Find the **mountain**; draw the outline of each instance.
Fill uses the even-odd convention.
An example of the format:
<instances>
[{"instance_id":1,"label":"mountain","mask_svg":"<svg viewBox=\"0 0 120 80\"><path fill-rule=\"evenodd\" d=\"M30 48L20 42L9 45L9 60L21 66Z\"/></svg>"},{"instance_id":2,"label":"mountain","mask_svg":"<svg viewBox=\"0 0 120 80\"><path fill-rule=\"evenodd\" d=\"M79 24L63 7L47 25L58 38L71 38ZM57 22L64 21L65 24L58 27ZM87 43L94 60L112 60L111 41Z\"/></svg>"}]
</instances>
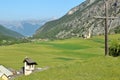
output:
<instances>
[{"instance_id":1,"label":"mountain","mask_svg":"<svg viewBox=\"0 0 120 80\"><path fill-rule=\"evenodd\" d=\"M96 16L100 16L104 17L105 15L105 11L104 0L86 0L86 1L75 7L70 10L69 12L59 19L52 21L48 22L37 30L34 36L33 34L34 39L35 38L42 38L57 39L61 39L75 37L81 37L87 35L87 36L92 35L92 36L97 35L103 35L104 33L104 19L98 19L93 17ZM114 2L117 0L108 0L108 8L109 16L116 17L116 16L120 16L120 1L118 0L118 2ZM110 34L116 33L120 31L120 27L119 29L120 23L120 19L109 19L108 24L109 26L108 30Z\"/></svg>"},{"instance_id":2,"label":"mountain","mask_svg":"<svg viewBox=\"0 0 120 80\"><path fill-rule=\"evenodd\" d=\"M24 37L24 36L16 32L6 28L4 26L0 25L0 40L2 40L6 39L4 40L9 39L13 39L20 38Z\"/></svg>"},{"instance_id":3,"label":"mountain","mask_svg":"<svg viewBox=\"0 0 120 80\"><path fill-rule=\"evenodd\" d=\"M37 29L48 21L52 20L52 18L48 19L38 20L29 20L15 21L0 21L0 24L4 25L5 27L17 32L25 36L30 36L34 34Z\"/></svg>"}]
</instances>

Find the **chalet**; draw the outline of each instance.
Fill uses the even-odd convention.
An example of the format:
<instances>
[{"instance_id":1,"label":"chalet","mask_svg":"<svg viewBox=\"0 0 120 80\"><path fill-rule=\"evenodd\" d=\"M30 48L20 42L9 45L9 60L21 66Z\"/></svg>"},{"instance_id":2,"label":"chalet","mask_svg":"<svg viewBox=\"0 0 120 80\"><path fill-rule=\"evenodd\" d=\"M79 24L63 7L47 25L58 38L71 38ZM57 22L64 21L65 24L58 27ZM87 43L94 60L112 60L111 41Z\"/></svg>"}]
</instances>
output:
<instances>
[{"instance_id":1,"label":"chalet","mask_svg":"<svg viewBox=\"0 0 120 80\"><path fill-rule=\"evenodd\" d=\"M37 63L31 59L29 58L25 58L23 62L24 62L23 74L24 73L26 75L30 75L35 69L35 65L37 65Z\"/></svg>"},{"instance_id":2,"label":"chalet","mask_svg":"<svg viewBox=\"0 0 120 80\"><path fill-rule=\"evenodd\" d=\"M2 65L0 65L0 78L3 80L9 80L10 76L14 75L13 74L12 72Z\"/></svg>"}]
</instances>

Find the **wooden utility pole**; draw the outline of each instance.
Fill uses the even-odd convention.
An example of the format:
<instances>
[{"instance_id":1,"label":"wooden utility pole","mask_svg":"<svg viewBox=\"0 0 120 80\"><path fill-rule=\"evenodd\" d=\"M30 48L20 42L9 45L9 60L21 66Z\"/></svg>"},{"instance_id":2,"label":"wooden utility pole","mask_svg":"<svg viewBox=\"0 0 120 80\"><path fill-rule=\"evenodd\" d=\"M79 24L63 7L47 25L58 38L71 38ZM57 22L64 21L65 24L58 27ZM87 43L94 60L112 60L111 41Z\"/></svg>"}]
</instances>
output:
<instances>
[{"instance_id":1,"label":"wooden utility pole","mask_svg":"<svg viewBox=\"0 0 120 80\"><path fill-rule=\"evenodd\" d=\"M105 22L105 57L108 53L108 49L109 51L108 46L108 2L106 0L105 5L105 17L106 15Z\"/></svg>"},{"instance_id":2,"label":"wooden utility pole","mask_svg":"<svg viewBox=\"0 0 120 80\"><path fill-rule=\"evenodd\" d=\"M108 55L109 50L108 47L108 19L116 19L118 17L108 17L108 0L104 0L105 4L105 17L97 16L93 17L99 19L104 19L105 21L105 35L104 33L105 37L105 56Z\"/></svg>"}]
</instances>

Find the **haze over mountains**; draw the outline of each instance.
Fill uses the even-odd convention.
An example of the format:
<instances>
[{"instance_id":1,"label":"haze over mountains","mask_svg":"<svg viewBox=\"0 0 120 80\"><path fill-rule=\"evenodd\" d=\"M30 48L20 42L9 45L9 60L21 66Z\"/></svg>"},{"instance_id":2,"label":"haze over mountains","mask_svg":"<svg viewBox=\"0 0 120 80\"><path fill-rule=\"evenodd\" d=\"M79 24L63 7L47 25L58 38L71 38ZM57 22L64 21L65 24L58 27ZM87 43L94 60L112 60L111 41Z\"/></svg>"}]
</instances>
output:
<instances>
[{"instance_id":1,"label":"haze over mountains","mask_svg":"<svg viewBox=\"0 0 120 80\"><path fill-rule=\"evenodd\" d=\"M100 16L104 17L105 16L105 12L104 1L102 0L86 0L86 1L77 6L73 8L66 14L62 17L58 19L54 18L38 20L31 20L13 21L0 21L0 25L1 24L6 27L10 29L18 32L26 36L32 36L33 34L33 38L51 39L62 39L76 37L82 37L83 35L87 35L89 34L93 36L96 35L103 35L104 33L104 26L105 24L104 19L97 19L93 17L96 16ZM116 0L109 0L108 3L109 3L108 8L109 16L112 17L120 16L120 1L118 0L116 3ZM120 18L116 19L109 19L108 23L109 27L108 30L109 34L120 33Z\"/></svg>"},{"instance_id":2,"label":"haze over mountains","mask_svg":"<svg viewBox=\"0 0 120 80\"><path fill-rule=\"evenodd\" d=\"M36 31L35 36L34 34L34 38L42 38L46 39L44 38L51 39L61 39L75 37L81 37L83 35L89 35L87 34L94 35L103 35L104 33L104 20L102 19L97 19L93 17L96 16L103 16L104 18L105 14L104 0L86 0L86 1L79 5L71 9L67 14L60 18L60 19L48 22ZM117 16L119 17L120 15L120 1L116 2L116 0L108 0L109 4L108 8L109 16L115 17ZM110 34L116 33L120 32L120 19L118 18L119 19L110 19L108 22L109 26L108 30Z\"/></svg>"},{"instance_id":3,"label":"haze over mountains","mask_svg":"<svg viewBox=\"0 0 120 80\"><path fill-rule=\"evenodd\" d=\"M17 32L25 36L32 36L38 28L44 24L48 21L54 20L56 18L51 18L49 19L34 20L31 20L33 19L29 20L15 21L2 21L1 19L0 24L1 24L7 28Z\"/></svg>"}]
</instances>

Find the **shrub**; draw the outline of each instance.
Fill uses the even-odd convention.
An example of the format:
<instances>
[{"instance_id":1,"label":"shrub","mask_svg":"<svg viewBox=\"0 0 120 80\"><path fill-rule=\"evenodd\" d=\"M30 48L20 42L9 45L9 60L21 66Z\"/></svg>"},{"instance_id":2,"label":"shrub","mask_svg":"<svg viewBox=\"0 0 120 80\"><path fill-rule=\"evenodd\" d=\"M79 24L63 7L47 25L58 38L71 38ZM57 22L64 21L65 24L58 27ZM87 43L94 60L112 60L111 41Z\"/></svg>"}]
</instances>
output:
<instances>
[{"instance_id":1,"label":"shrub","mask_svg":"<svg viewBox=\"0 0 120 80\"><path fill-rule=\"evenodd\" d=\"M110 56L114 56L115 57L120 56L120 45L119 41L113 41L110 47L109 48L109 54Z\"/></svg>"},{"instance_id":2,"label":"shrub","mask_svg":"<svg viewBox=\"0 0 120 80\"><path fill-rule=\"evenodd\" d=\"M120 25L118 26L114 29L115 33L120 33Z\"/></svg>"}]
</instances>

